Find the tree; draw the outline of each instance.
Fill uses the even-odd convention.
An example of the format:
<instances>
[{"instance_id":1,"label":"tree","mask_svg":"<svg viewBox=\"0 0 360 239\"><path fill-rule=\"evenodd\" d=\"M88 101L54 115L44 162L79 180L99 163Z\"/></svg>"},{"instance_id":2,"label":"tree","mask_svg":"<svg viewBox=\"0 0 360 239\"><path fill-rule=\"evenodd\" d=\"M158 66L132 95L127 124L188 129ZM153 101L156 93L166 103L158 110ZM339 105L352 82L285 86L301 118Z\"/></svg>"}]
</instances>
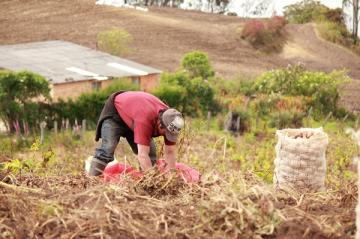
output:
<instances>
[{"instance_id":1,"label":"tree","mask_svg":"<svg viewBox=\"0 0 360 239\"><path fill-rule=\"evenodd\" d=\"M26 114L26 113L31 102L37 99L38 101L42 98L45 99L49 99L50 95L50 89L48 81L43 77L37 74L25 71L20 72L0 71L0 117L4 122L12 133L15 130L14 123ZM31 110L33 113L34 104L32 104Z\"/></svg>"},{"instance_id":2,"label":"tree","mask_svg":"<svg viewBox=\"0 0 360 239\"><path fill-rule=\"evenodd\" d=\"M173 73L166 73L162 75L159 87L155 89L153 93L161 99L172 107L176 108L185 114L192 116L206 115L208 110L214 110L216 106L214 91L211 87L208 81L205 80L200 77L191 78L187 72L181 71Z\"/></svg>"},{"instance_id":3,"label":"tree","mask_svg":"<svg viewBox=\"0 0 360 239\"><path fill-rule=\"evenodd\" d=\"M210 62L206 53L199 51L192 51L194 52L187 53L184 57L181 64L183 68L186 72L187 71L190 77L191 78L202 77L203 79L207 79L210 77L214 76L214 72L211 66Z\"/></svg>"},{"instance_id":4,"label":"tree","mask_svg":"<svg viewBox=\"0 0 360 239\"><path fill-rule=\"evenodd\" d=\"M352 6L353 24L352 36L354 41L354 44L357 44L358 38L359 19L359 2L360 0L343 0L344 5L351 6Z\"/></svg>"}]
</instances>

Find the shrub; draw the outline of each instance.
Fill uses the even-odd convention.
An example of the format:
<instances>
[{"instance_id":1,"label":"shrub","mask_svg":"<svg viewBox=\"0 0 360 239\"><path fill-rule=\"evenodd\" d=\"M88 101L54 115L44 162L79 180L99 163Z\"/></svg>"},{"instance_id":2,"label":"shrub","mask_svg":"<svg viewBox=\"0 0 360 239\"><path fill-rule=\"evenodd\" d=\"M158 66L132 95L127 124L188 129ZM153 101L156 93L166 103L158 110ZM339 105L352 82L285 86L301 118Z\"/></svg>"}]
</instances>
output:
<instances>
[{"instance_id":1,"label":"shrub","mask_svg":"<svg viewBox=\"0 0 360 239\"><path fill-rule=\"evenodd\" d=\"M240 94L247 95L245 96L250 96L254 94L254 80L241 77L240 77L233 79L213 78L209 80L209 81L215 92L217 97L232 96L237 96Z\"/></svg>"},{"instance_id":2,"label":"shrub","mask_svg":"<svg viewBox=\"0 0 360 239\"><path fill-rule=\"evenodd\" d=\"M258 20L250 20L252 21L247 22L244 27L241 33L241 37L244 39L248 40L251 44L255 46L264 44L265 42L265 37L266 33L265 29L265 25L262 21Z\"/></svg>"},{"instance_id":3,"label":"shrub","mask_svg":"<svg viewBox=\"0 0 360 239\"><path fill-rule=\"evenodd\" d=\"M199 51L196 51L188 53L183 57L181 64L182 68L186 70L191 78L193 78L200 77L204 79L208 79L210 77L214 76L214 72L211 65L207 55L206 53Z\"/></svg>"},{"instance_id":4,"label":"shrub","mask_svg":"<svg viewBox=\"0 0 360 239\"><path fill-rule=\"evenodd\" d=\"M206 115L208 110L216 111L216 107L217 105L214 96L214 91L208 82L200 77L194 78L192 79L186 72L180 71L179 72L162 74L159 87L154 90L153 93L171 106L176 108L183 113L193 116Z\"/></svg>"},{"instance_id":5,"label":"shrub","mask_svg":"<svg viewBox=\"0 0 360 239\"><path fill-rule=\"evenodd\" d=\"M317 24L317 27L321 36L325 39L332 42L342 44L346 44L347 42L346 38L349 36L348 32L345 25L342 23L335 22L329 21L322 21Z\"/></svg>"},{"instance_id":6,"label":"shrub","mask_svg":"<svg viewBox=\"0 0 360 239\"><path fill-rule=\"evenodd\" d=\"M338 8L334 9L329 9L325 12L325 16L328 21L334 22L342 24L344 23L343 10L341 8Z\"/></svg>"},{"instance_id":7,"label":"shrub","mask_svg":"<svg viewBox=\"0 0 360 239\"><path fill-rule=\"evenodd\" d=\"M281 34L281 32L283 28L286 24L286 21L284 17L279 16L275 16L271 18L270 18L268 22L267 21L267 26L268 30L274 34Z\"/></svg>"},{"instance_id":8,"label":"shrub","mask_svg":"<svg viewBox=\"0 0 360 239\"><path fill-rule=\"evenodd\" d=\"M296 23L301 24L309 22L316 20L320 18L324 18L324 13L328 11L328 8L323 5L318 1L310 0L303 0L303 1L293 4L290 5L285 7L284 15L287 20L291 23Z\"/></svg>"},{"instance_id":9,"label":"shrub","mask_svg":"<svg viewBox=\"0 0 360 239\"><path fill-rule=\"evenodd\" d=\"M281 111L283 112L278 112L271 115L269 123L270 127L276 127L277 129L292 128L298 128L303 126L303 119L306 115L306 114L302 112L292 111Z\"/></svg>"},{"instance_id":10,"label":"shrub","mask_svg":"<svg viewBox=\"0 0 360 239\"><path fill-rule=\"evenodd\" d=\"M0 71L0 118L4 121L13 133L18 128L13 125L18 123L18 122L27 118L31 118L38 117L30 123L34 125L37 118L38 120L41 109L37 103L32 103L32 102L42 98L47 99L49 98L50 89L48 81L43 77L34 73L26 71L16 72L4 71Z\"/></svg>"},{"instance_id":11,"label":"shrub","mask_svg":"<svg viewBox=\"0 0 360 239\"><path fill-rule=\"evenodd\" d=\"M344 83L350 79L343 71L334 71L330 73L306 71L302 65L294 65L286 68L275 70L265 73L257 79L255 87L257 91L268 94L275 94L291 96L306 96L310 100L307 102L309 107L312 106L315 112L319 114L325 114L336 111L339 98L338 85Z\"/></svg>"},{"instance_id":12,"label":"shrub","mask_svg":"<svg viewBox=\"0 0 360 239\"><path fill-rule=\"evenodd\" d=\"M121 29L110 29L112 30L108 30L98 33L97 38L97 46L102 50L111 54L121 56L130 52L130 46L129 46L132 42L133 41L133 37L126 31Z\"/></svg>"},{"instance_id":13,"label":"shrub","mask_svg":"<svg viewBox=\"0 0 360 239\"><path fill-rule=\"evenodd\" d=\"M169 105L183 112L185 111L184 106L186 91L187 90L183 87L178 85L173 85L165 83L162 83L158 88L157 87L153 93L153 94L157 96Z\"/></svg>"},{"instance_id":14,"label":"shrub","mask_svg":"<svg viewBox=\"0 0 360 239\"><path fill-rule=\"evenodd\" d=\"M282 48L285 41L284 27L286 23L283 17L276 16L266 21L254 20L247 22L242 30L241 34L241 38L247 41L254 47L258 49L262 50L266 52L280 51Z\"/></svg>"}]
</instances>

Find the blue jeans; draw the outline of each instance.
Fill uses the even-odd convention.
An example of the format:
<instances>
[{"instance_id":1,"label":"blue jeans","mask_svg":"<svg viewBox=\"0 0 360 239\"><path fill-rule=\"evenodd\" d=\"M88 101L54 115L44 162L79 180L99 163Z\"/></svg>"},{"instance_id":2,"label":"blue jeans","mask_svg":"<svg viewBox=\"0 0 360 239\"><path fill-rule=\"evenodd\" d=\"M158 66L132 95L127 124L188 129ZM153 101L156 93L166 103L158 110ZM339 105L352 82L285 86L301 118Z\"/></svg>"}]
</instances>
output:
<instances>
[{"instance_id":1,"label":"blue jeans","mask_svg":"<svg viewBox=\"0 0 360 239\"><path fill-rule=\"evenodd\" d=\"M94 157L104 162L104 163L108 163L114 160L114 152L118 144L121 136L125 138L129 144L133 152L137 155L138 151L137 145L134 141L134 134L132 130L121 120L121 122L118 122L110 118L105 120L102 124L101 131L101 144L99 148L96 148ZM156 147L155 143L153 139L151 139L149 156L153 165L156 163Z\"/></svg>"}]
</instances>

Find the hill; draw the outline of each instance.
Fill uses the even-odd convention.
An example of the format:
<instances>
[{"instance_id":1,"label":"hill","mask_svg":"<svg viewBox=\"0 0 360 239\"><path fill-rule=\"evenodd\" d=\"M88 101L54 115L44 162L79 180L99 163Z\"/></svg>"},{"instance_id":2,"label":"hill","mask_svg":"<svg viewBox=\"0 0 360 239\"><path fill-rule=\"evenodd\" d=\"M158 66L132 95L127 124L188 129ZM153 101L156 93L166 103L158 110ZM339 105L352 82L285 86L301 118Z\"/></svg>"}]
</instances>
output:
<instances>
[{"instance_id":1,"label":"hill","mask_svg":"<svg viewBox=\"0 0 360 239\"><path fill-rule=\"evenodd\" d=\"M86 0L64 0L60 1L40 0L10 0L0 2L0 44L8 44L26 42L50 40L66 40L96 49L96 36L98 32L112 28L122 28L126 30L134 37L133 50L126 58L167 71L175 70L178 66L182 56L189 51L200 50L208 53L216 71L220 76L233 77L239 74L255 75L267 70L287 65L292 63L303 62L308 69L327 71L346 68L353 79L360 79L360 57L343 48L319 39L312 25L291 25L287 26L289 38L283 52L279 54L267 55L256 51L251 47L240 40L238 30L243 24L245 20L241 18L168 8L150 8L149 12L95 5L94 1ZM347 90L344 98L347 104L352 104L351 108L360 110L360 100L356 93ZM352 90L358 86L357 81L347 88Z\"/></svg>"}]
</instances>

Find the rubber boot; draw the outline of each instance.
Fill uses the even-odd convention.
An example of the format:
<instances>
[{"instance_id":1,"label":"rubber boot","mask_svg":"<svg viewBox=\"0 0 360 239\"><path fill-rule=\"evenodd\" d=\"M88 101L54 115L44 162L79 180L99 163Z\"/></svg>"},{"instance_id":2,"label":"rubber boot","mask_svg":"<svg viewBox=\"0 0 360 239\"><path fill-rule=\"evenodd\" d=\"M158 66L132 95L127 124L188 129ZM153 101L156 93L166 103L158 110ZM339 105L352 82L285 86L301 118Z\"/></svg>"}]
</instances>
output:
<instances>
[{"instance_id":1,"label":"rubber boot","mask_svg":"<svg viewBox=\"0 0 360 239\"><path fill-rule=\"evenodd\" d=\"M107 164L107 163L104 162L94 157L93 156L90 162L90 165L88 173L89 176L98 176L102 174Z\"/></svg>"}]
</instances>

